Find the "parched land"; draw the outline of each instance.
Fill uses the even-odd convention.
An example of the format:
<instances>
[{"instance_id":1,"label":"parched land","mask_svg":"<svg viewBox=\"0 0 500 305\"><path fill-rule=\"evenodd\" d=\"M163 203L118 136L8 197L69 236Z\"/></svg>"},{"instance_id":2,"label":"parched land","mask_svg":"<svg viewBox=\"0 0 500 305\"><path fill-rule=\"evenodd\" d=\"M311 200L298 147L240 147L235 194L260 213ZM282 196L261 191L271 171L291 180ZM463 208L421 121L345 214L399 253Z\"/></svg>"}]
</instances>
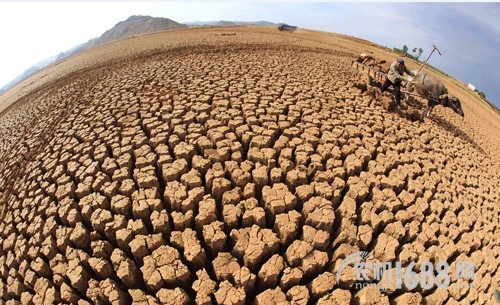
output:
<instances>
[{"instance_id":1,"label":"parched land","mask_svg":"<svg viewBox=\"0 0 500 305\"><path fill-rule=\"evenodd\" d=\"M464 121L449 109L435 107L432 119L412 120L403 114L388 111L361 86L350 64L364 50L391 61L396 55L343 36L302 30L295 33L281 33L274 29L248 27L173 30L124 40L77 54L34 75L0 97L0 303L11 304L349 304L494 304L493 291L500 286L500 238L498 232L500 220L500 119L451 80L444 80L451 92L460 98L466 115ZM359 251L368 251L373 261L402 262L404 268L414 261L418 269L424 261L449 263L451 283L448 289L356 289L354 267L345 268L338 283L335 278L344 257ZM475 263L475 276L470 289L454 275L457 262L466 260Z\"/></svg>"}]
</instances>

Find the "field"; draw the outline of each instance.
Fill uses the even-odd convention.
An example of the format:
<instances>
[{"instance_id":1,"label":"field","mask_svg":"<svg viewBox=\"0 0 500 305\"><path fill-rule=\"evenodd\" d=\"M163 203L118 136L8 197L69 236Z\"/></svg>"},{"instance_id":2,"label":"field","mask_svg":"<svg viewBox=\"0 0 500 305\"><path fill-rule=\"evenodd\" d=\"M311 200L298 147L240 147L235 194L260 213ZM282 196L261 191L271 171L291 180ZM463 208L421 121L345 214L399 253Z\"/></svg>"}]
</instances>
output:
<instances>
[{"instance_id":1,"label":"field","mask_svg":"<svg viewBox=\"0 0 500 305\"><path fill-rule=\"evenodd\" d=\"M402 112L389 112L368 91L362 90L351 62L359 53L370 51L375 57L393 61L396 55L361 40L345 36L304 30L288 33L262 27L223 27L167 31L118 41L72 56L39 72L0 96L0 303L11 304L351 304L495 304L493 293L500 285L500 206L500 119L452 80L440 77L452 93L461 99L465 120L449 109L436 106L431 119L413 120ZM449 288L379 289L375 287L357 288L354 266L347 267L335 281L343 259L358 251L370 252L369 261L401 262L405 270L414 261L418 270L425 261L449 263ZM476 272L470 288L466 279L457 279L455 269L459 261L473 261Z\"/></svg>"}]
</instances>

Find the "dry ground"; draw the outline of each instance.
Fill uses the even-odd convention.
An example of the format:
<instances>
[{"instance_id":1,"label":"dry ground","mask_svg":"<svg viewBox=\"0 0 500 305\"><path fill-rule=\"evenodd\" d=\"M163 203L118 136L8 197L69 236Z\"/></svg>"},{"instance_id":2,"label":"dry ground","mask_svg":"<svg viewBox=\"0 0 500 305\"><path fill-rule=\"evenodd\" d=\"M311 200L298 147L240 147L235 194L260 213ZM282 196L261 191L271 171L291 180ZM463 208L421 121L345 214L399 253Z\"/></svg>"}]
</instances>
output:
<instances>
[{"instance_id":1,"label":"dry ground","mask_svg":"<svg viewBox=\"0 0 500 305\"><path fill-rule=\"evenodd\" d=\"M413 121L400 114L387 112L373 97L359 89L350 61L363 51L373 51L377 57L391 60L396 56L363 42L343 36L303 30L290 34L267 28L236 27L170 31L120 41L79 54L37 73L0 97L0 262L0 303L21 304L253 304L493 304L493 290L500 285L499 199L499 118L454 83L445 79L448 89L461 99L466 115L464 121L449 109L435 108L433 120ZM343 257L360 250L371 252L373 260L410 262L447 261L453 268L459 260L472 260L476 267L475 287L462 290L453 275L450 288L406 291L367 289L355 290L353 268L346 269L337 285L334 278Z\"/></svg>"}]
</instances>

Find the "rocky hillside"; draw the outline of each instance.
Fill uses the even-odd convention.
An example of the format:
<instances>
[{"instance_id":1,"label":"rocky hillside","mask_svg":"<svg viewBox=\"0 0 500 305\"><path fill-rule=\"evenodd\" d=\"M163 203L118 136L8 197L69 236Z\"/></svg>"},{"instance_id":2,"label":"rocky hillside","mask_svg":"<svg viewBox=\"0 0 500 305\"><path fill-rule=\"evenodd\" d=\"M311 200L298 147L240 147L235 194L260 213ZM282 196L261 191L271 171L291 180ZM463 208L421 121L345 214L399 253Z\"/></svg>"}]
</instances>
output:
<instances>
[{"instance_id":1,"label":"rocky hillside","mask_svg":"<svg viewBox=\"0 0 500 305\"><path fill-rule=\"evenodd\" d=\"M134 15L127 19L118 23L112 28L103 33L101 36L90 40L77 51L85 50L98 45L117 40L137 35L160 31L173 29L186 28L187 26L167 18L146 16Z\"/></svg>"},{"instance_id":2,"label":"rocky hillside","mask_svg":"<svg viewBox=\"0 0 500 305\"><path fill-rule=\"evenodd\" d=\"M44 60L28 69L18 76L12 81L0 89L0 93L6 90L22 80L52 63L63 59L71 55L91 48L100 45L110 42L138 35L160 31L174 29L187 28L187 25L179 23L167 18L146 16L134 15L127 19L118 23L112 28L103 33L100 37L93 38L87 42L54 56Z\"/></svg>"}]
</instances>

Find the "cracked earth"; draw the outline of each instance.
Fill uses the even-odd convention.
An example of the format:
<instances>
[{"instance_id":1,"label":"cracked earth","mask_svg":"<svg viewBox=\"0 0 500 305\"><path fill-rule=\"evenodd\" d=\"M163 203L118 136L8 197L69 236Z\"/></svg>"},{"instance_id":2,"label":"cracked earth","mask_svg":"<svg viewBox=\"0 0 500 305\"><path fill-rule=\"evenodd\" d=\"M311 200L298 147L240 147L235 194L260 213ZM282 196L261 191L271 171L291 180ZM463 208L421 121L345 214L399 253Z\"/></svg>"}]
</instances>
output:
<instances>
[{"instance_id":1,"label":"cracked earth","mask_svg":"<svg viewBox=\"0 0 500 305\"><path fill-rule=\"evenodd\" d=\"M275 30L248 27L172 31L124 40L74 56L31 77L0 98L4 109L0 117L0 304L219 304L223 305L268 304L494 304L493 291L500 286L499 187L499 120L455 86L450 89L462 98L466 117L464 121L449 110L437 107L431 120L415 121L384 109L383 105L361 87L350 62L370 45L344 37L313 32L279 33ZM401 290L356 289L353 267L345 269L338 284L334 278L343 258L356 251L369 251L373 260L408 263L447 261L453 270L458 260L470 260L476 264L475 287L463 289L452 275L450 288Z\"/></svg>"}]
</instances>

